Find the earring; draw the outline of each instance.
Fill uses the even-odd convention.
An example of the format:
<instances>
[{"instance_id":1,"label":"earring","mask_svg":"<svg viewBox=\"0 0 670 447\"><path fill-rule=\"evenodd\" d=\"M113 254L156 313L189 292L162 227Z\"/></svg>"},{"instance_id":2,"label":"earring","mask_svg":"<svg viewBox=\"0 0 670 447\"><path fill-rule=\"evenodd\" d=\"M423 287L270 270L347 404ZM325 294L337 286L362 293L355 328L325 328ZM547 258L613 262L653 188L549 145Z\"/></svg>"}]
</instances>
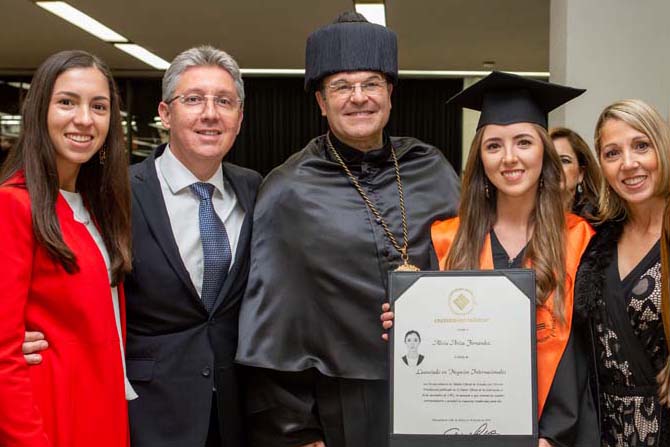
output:
<instances>
[{"instance_id":1,"label":"earring","mask_svg":"<svg viewBox=\"0 0 670 447\"><path fill-rule=\"evenodd\" d=\"M99 161L100 165L104 165L107 158L106 149L106 144L104 144L100 150L99 153Z\"/></svg>"},{"instance_id":2,"label":"earring","mask_svg":"<svg viewBox=\"0 0 670 447\"><path fill-rule=\"evenodd\" d=\"M583 192L583 187L581 182L577 184L576 190L578 194L582 194Z\"/></svg>"},{"instance_id":3,"label":"earring","mask_svg":"<svg viewBox=\"0 0 670 447\"><path fill-rule=\"evenodd\" d=\"M485 188L485 195L487 199L490 199L490 195L489 190L488 180L485 179L484 190Z\"/></svg>"},{"instance_id":4,"label":"earring","mask_svg":"<svg viewBox=\"0 0 670 447\"><path fill-rule=\"evenodd\" d=\"M544 182L543 177L540 177L539 185L539 189L542 190L544 186Z\"/></svg>"}]
</instances>

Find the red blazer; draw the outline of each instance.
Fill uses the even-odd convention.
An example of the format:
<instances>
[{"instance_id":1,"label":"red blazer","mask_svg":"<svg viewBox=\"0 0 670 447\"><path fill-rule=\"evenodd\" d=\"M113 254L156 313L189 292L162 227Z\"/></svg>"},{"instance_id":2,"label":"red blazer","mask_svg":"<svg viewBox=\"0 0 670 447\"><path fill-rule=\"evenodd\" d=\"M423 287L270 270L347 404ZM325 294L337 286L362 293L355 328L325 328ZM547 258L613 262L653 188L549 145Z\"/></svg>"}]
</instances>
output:
<instances>
[{"instance_id":1,"label":"red blazer","mask_svg":"<svg viewBox=\"0 0 670 447\"><path fill-rule=\"evenodd\" d=\"M33 233L29 196L20 174L0 186L0 447L128 447L127 404L125 400L121 355L109 283L103 257L84 225L75 221L71 210L62 196L57 198L56 211L64 240L76 256L80 271L72 275L66 273L62 266L54 261L36 240ZM43 352L43 363L37 366L28 367L20 350L26 329L43 331L49 342L49 349ZM123 290L119 288L121 316L125 315Z\"/></svg>"}]
</instances>

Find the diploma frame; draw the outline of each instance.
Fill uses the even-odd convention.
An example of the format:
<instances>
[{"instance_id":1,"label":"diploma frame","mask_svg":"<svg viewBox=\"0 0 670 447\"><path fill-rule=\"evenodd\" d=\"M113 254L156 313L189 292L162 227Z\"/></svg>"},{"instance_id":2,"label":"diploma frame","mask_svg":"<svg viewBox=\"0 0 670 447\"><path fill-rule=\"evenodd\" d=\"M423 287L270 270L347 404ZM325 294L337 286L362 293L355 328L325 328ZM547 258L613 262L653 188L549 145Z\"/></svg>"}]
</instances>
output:
<instances>
[{"instance_id":1,"label":"diploma frame","mask_svg":"<svg viewBox=\"0 0 670 447\"><path fill-rule=\"evenodd\" d=\"M395 313L394 327L389 331L389 380L390 404L389 447L536 447L538 442L537 379L536 350L535 279L534 271L529 269L513 269L508 270L434 271L406 272L389 272L388 298ZM395 302L400 298L422 278L437 278L445 283L445 291L448 287L447 283L455 278L468 281L476 281L483 277L502 277L519 289L530 301L529 328L530 339L531 415L531 433L520 435L490 434L447 434L397 433L394 424L394 414L396 391L396 381L394 375L397 355L402 356L403 352L395 353L395 329L404 316L397 312ZM514 349L511 345L505 349ZM396 336L403 337L399 332ZM526 312L520 308L519 312Z\"/></svg>"}]
</instances>

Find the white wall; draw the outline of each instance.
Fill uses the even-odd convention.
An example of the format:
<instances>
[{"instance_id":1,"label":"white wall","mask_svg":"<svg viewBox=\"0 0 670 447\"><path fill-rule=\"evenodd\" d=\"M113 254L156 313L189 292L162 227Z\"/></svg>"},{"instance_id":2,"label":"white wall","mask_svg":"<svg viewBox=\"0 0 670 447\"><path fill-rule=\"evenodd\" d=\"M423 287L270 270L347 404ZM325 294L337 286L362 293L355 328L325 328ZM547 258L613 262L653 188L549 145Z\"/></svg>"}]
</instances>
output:
<instances>
[{"instance_id":1,"label":"white wall","mask_svg":"<svg viewBox=\"0 0 670 447\"><path fill-rule=\"evenodd\" d=\"M550 125L561 125L574 129L592 145L595 122L602 109L616 100L628 98L638 98L651 103L666 119L670 113L670 0L551 0L550 53L550 63L551 81L576 87L588 89L586 93L550 115Z\"/></svg>"}]
</instances>

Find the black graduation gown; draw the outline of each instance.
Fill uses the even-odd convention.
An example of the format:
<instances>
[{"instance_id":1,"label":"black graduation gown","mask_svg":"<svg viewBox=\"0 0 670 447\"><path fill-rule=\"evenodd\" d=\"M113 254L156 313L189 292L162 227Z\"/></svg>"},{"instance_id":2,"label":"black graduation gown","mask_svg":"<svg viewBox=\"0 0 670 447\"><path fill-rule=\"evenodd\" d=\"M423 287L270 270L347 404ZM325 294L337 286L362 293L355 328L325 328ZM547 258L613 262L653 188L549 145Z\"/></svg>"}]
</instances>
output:
<instances>
[{"instance_id":1,"label":"black graduation gown","mask_svg":"<svg viewBox=\"0 0 670 447\"><path fill-rule=\"evenodd\" d=\"M583 350L584 344L575 342L576 334L572 330L569 339L554 376L551 387L544 406L543 412L538 424L540 438L547 438L554 446L567 447L596 447L599 442L599 435L597 419L597 413L592 396L589 391L588 356ZM525 249L511 259L497 238L494 231L490 231L492 256L495 269L522 268L523 260Z\"/></svg>"},{"instance_id":2,"label":"black graduation gown","mask_svg":"<svg viewBox=\"0 0 670 447\"><path fill-rule=\"evenodd\" d=\"M379 318L382 303L386 301L387 274L401 263L400 257L340 166L326 150L324 135L311 141L306 147L268 175L261 188L254 215L249 282L240 313L240 331L237 362L249 366L248 409L250 416L252 445L296 446L324 438L327 446L382 447L387 444L389 413L387 390L387 347L380 337L382 331ZM392 144L398 157L407 213L410 262L424 269L431 267L430 226L433 221L456 215L460 180L439 150L415 139L390 137L382 149L364 154L334 141L344 159L401 244L402 235L396 175L388 144Z\"/></svg>"}]
</instances>

